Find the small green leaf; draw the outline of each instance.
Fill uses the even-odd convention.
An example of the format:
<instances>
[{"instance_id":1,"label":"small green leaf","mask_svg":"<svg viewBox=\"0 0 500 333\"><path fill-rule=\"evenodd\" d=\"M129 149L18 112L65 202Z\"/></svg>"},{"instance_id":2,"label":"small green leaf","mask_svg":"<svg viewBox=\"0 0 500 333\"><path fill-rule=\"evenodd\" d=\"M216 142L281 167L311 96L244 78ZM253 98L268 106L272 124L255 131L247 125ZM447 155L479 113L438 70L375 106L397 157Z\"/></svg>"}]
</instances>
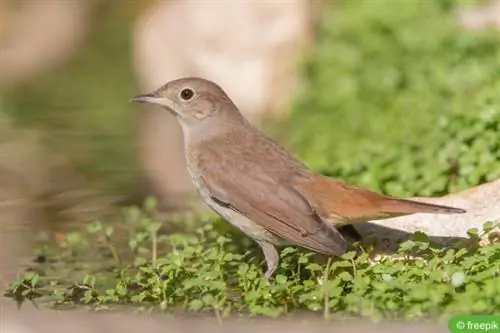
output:
<instances>
[{"instance_id":1,"label":"small green leaf","mask_svg":"<svg viewBox=\"0 0 500 333\"><path fill-rule=\"evenodd\" d=\"M352 251L348 252L343 255L342 254L342 258L346 260L350 260L354 259L355 255L356 257L356 252Z\"/></svg>"},{"instance_id":2,"label":"small green leaf","mask_svg":"<svg viewBox=\"0 0 500 333\"><path fill-rule=\"evenodd\" d=\"M189 302L189 310L196 311L198 311L204 307L203 301L202 301L198 299L194 299Z\"/></svg>"},{"instance_id":3,"label":"small green leaf","mask_svg":"<svg viewBox=\"0 0 500 333\"><path fill-rule=\"evenodd\" d=\"M451 284L456 288L462 286L465 282L465 274L462 272L456 272L452 275L451 280Z\"/></svg>"},{"instance_id":4,"label":"small green leaf","mask_svg":"<svg viewBox=\"0 0 500 333\"><path fill-rule=\"evenodd\" d=\"M147 212L152 213L156 211L157 203L157 201L155 197L150 196L146 198L144 202L144 208Z\"/></svg>"},{"instance_id":5,"label":"small green leaf","mask_svg":"<svg viewBox=\"0 0 500 333\"><path fill-rule=\"evenodd\" d=\"M488 233L489 232L494 229L494 223L492 221L488 221L483 224L483 228L484 232Z\"/></svg>"},{"instance_id":6,"label":"small green leaf","mask_svg":"<svg viewBox=\"0 0 500 333\"><path fill-rule=\"evenodd\" d=\"M115 229L111 226L107 226L109 227L106 227L105 231L105 235L108 237L109 237L113 234L114 230Z\"/></svg>"},{"instance_id":7,"label":"small green leaf","mask_svg":"<svg viewBox=\"0 0 500 333\"><path fill-rule=\"evenodd\" d=\"M306 267L306 269L312 272L322 271L323 269L319 264L315 263L309 263Z\"/></svg>"},{"instance_id":8,"label":"small green leaf","mask_svg":"<svg viewBox=\"0 0 500 333\"><path fill-rule=\"evenodd\" d=\"M103 227L101 222L97 220L87 225L86 229L88 230L86 231L92 234L96 233L102 230Z\"/></svg>"},{"instance_id":9,"label":"small green leaf","mask_svg":"<svg viewBox=\"0 0 500 333\"><path fill-rule=\"evenodd\" d=\"M285 284L287 281L287 277L283 275L277 275L275 279L277 284Z\"/></svg>"},{"instance_id":10,"label":"small green leaf","mask_svg":"<svg viewBox=\"0 0 500 333\"><path fill-rule=\"evenodd\" d=\"M385 281L389 281L393 280L392 276L389 274L384 274L386 273L382 274L382 279Z\"/></svg>"},{"instance_id":11,"label":"small green leaf","mask_svg":"<svg viewBox=\"0 0 500 333\"><path fill-rule=\"evenodd\" d=\"M253 290L248 292L244 295L245 301L250 302L254 301L259 298L259 294L258 291Z\"/></svg>"},{"instance_id":12,"label":"small green leaf","mask_svg":"<svg viewBox=\"0 0 500 333\"><path fill-rule=\"evenodd\" d=\"M480 231L476 228L472 228L467 231L467 235L468 233L469 237L474 238L478 236L479 232Z\"/></svg>"}]
</instances>

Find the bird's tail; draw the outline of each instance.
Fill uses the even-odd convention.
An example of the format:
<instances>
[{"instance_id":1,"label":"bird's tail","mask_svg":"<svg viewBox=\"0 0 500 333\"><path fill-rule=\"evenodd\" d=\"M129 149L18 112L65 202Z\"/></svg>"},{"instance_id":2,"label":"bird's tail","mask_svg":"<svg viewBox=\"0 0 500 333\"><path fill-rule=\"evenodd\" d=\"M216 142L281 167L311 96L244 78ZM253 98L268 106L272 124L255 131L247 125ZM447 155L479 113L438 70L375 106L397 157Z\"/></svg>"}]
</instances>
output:
<instances>
[{"instance_id":1,"label":"bird's tail","mask_svg":"<svg viewBox=\"0 0 500 333\"><path fill-rule=\"evenodd\" d=\"M466 213L466 210L460 208L456 208L448 206L434 204L405 199L393 198L384 202L383 210L387 212L394 213L410 214L413 213L423 213L446 214L461 214Z\"/></svg>"}]
</instances>

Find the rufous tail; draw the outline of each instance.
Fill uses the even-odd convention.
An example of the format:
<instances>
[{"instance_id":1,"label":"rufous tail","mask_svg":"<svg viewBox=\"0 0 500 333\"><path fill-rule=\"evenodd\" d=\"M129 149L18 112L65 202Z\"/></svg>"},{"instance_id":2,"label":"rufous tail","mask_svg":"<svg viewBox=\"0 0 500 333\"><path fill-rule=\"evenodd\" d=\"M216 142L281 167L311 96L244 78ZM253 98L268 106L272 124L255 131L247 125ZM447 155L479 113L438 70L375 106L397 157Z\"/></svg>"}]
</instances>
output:
<instances>
[{"instance_id":1,"label":"rufous tail","mask_svg":"<svg viewBox=\"0 0 500 333\"><path fill-rule=\"evenodd\" d=\"M384 202L382 210L392 213L401 213L405 214L418 213L424 213L447 214L461 214L466 213L466 210L460 208L456 208L448 206L420 202L412 200L404 199L391 198Z\"/></svg>"}]
</instances>

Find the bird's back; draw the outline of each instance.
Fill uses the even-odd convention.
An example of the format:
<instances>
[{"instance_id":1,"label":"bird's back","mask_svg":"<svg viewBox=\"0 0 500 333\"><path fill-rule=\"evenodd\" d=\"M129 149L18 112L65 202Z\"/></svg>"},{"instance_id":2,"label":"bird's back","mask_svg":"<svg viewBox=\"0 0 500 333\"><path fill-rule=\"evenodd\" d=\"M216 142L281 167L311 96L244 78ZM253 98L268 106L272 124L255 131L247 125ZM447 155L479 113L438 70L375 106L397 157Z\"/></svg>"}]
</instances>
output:
<instances>
[{"instance_id":1,"label":"bird's back","mask_svg":"<svg viewBox=\"0 0 500 333\"><path fill-rule=\"evenodd\" d=\"M213 137L209 140L201 142L193 159L198 160L201 168L209 163L208 158L217 157L217 164L209 167L218 167L249 174L265 170L266 174L281 183L286 182L294 177L301 176L309 176L311 171L303 164L292 156L282 147L277 143L267 137L261 132L253 128L250 130L245 130L235 127L223 134Z\"/></svg>"}]
</instances>

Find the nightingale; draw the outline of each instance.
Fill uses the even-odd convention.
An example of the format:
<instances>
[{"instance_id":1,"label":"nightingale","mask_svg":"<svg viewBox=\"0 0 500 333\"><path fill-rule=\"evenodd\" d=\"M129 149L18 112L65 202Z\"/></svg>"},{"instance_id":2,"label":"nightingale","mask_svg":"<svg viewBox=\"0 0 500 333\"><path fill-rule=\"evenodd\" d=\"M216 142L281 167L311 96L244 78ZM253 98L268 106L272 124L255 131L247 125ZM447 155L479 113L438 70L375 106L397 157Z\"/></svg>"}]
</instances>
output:
<instances>
[{"instance_id":1,"label":"nightingale","mask_svg":"<svg viewBox=\"0 0 500 333\"><path fill-rule=\"evenodd\" d=\"M463 209L397 198L382 194L316 173L290 154L282 147L245 119L228 95L215 83L202 78L188 77L170 81L153 92L135 96L130 101L159 105L175 115L182 129L186 162L189 174L203 201L213 210L256 242L263 251L267 267L265 278L271 278L278 267L279 257L276 246L295 245L330 256L339 256L346 252L351 246L342 233L342 227L347 236L360 237L351 224L355 223L417 213L434 213L439 214L466 213Z\"/></svg>"}]
</instances>

